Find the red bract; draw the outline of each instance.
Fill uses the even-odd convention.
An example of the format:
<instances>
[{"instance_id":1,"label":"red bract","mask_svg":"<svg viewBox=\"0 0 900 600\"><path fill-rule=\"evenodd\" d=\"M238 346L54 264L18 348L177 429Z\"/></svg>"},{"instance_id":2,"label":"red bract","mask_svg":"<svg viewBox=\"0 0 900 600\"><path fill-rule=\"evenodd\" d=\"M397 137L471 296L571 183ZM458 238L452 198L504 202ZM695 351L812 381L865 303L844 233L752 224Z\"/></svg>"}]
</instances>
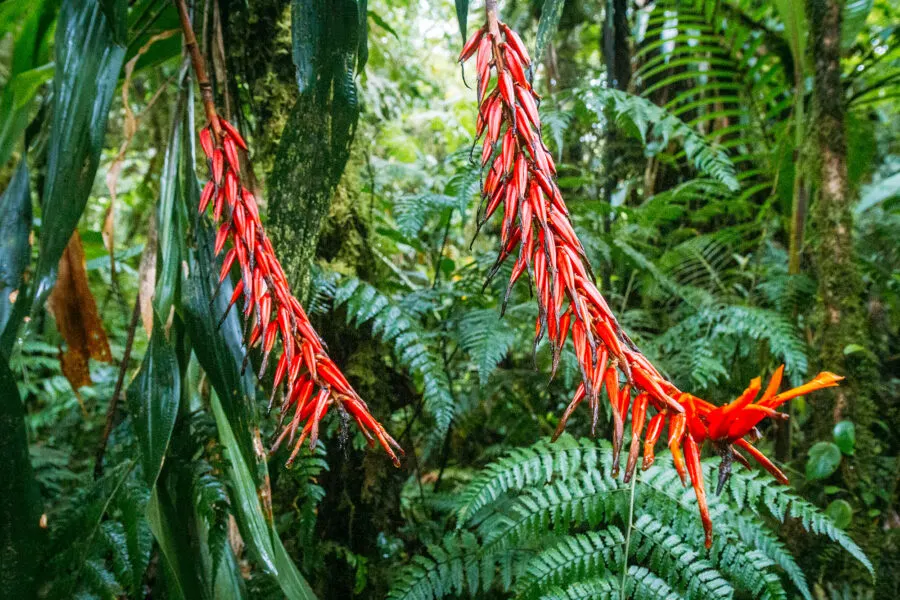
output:
<instances>
[{"instance_id":1,"label":"red bract","mask_svg":"<svg viewBox=\"0 0 900 600\"><path fill-rule=\"evenodd\" d=\"M627 416L632 411L632 444L626 465L625 480L630 480L636 467L641 432L649 408L656 409L645 434L643 468L648 468L654 460L654 446L668 424L668 445L683 483L690 477L695 489L709 547L713 530L706 505L699 451L704 441L710 439L729 463L732 457L747 463L731 446L745 450L772 473L781 473L744 438L763 417L777 414L774 409L787 399L833 384L840 378L823 373L810 384L776 396L781 370L777 373L767 393L758 403L751 403L759 388L758 380L739 401L720 408L681 392L644 357L620 326L594 282L584 249L576 235L556 180L556 166L542 138L538 107L540 100L529 79L532 68L526 48L517 34L498 20L492 3L487 3L487 22L465 45L459 61L476 56L477 94L479 106L476 134L482 142L480 163L488 171L483 184L478 220L479 229L494 213L501 213L501 250L489 278L498 272L501 264L517 253L503 304L504 310L513 286L525 272L534 282L539 309L534 346L546 335L551 348L555 372L563 346L570 334L583 379L560 421L554 439L559 436L576 408L586 399L591 413L591 431L594 435L599 417L600 392L605 388L613 423L613 466L617 472Z\"/></svg>"},{"instance_id":2,"label":"red bract","mask_svg":"<svg viewBox=\"0 0 900 600\"><path fill-rule=\"evenodd\" d=\"M333 405L339 406L352 416L372 446L377 440L398 466L401 448L370 413L367 406L326 353L321 338L317 335L300 303L292 294L284 272L263 229L255 197L242 183L238 150L247 151L247 146L235 127L219 117L222 130L218 140L211 125L200 131L201 146L208 159L212 179L203 188L199 208L202 213L212 204L214 219L220 223L215 242L215 253L220 255L229 241L231 247L225 254L220 274L220 284L227 278L234 264L240 269L240 278L230 299L229 310L239 299L243 299L243 315L247 323L247 350L257 346L263 351L259 378L267 372L271 357L279 345L281 352L275 364L273 389L269 405L271 410L277 391L281 390L280 431L272 447L272 453L286 440L294 446L287 464L294 460L307 437L312 448L316 445L321 420Z\"/></svg>"}]
</instances>

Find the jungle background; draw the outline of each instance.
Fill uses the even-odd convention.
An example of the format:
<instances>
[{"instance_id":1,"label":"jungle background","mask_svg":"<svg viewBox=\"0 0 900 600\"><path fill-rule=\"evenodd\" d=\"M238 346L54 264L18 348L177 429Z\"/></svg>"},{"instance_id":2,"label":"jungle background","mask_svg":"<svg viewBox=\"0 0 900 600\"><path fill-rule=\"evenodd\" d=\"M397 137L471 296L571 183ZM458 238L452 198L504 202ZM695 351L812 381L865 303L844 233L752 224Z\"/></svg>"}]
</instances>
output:
<instances>
[{"instance_id":1,"label":"jungle background","mask_svg":"<svg viewBox=\"0 0 900 600\"><path fill-rule=\"evenodd\" d=\"M791 477L790 487L742 467L711 504L717 539L707 552L690 491L682 489L665 454L631 486L612 477L607 416L596 441L588 438L589 420L576 413L560 442L548 441L580 378L570 349L552 382L548 348L531 349L536 307L523 284L500 319L504 276L482 288L496 252L498 231L488 226L475 238L480 172L470 158L476 114L472 75L455 62L464 37L483 24L482 2L421 0L196 0L189 4L220 110L247 138L266 228L293 284L335 360L407 453L399 469L334 414L317 446L285 469L286 450L265 455L277 418L265 413L271 383L242 370L241 326L235 317L218 326L225 299L212 297L209 227L196 218L197 179L207 173L194 142L203 122L173 3L165 0L4 0L0 5L0 470L0 598L25 598L895 598L900 585L900 376L900 43L900 7L888 0L705 0L503 1L499 11L533 51L545 138L560 164L559 182L606 298L638 346L678 385L719 404L733 399L751 378L784 364L794 384L825 368L847 377L842 387L791 402L790 421L764 425L762 446ZM712 482L719 458L705 462Z\"/></svg>"}]
</instances>

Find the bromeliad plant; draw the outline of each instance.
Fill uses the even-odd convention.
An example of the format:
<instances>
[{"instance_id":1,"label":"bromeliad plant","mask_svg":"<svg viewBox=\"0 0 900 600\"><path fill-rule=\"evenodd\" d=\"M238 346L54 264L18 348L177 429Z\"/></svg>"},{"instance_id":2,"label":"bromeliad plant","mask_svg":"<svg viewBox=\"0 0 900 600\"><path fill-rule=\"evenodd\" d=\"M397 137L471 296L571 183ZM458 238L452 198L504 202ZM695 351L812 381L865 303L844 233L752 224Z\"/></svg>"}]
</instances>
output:
<instances>
[{"instance_id":1,"label":"bromeliad plant","mask_svg":"<svg viewBox=\"0 0 900 600\"><path fill-rule=\"evenodd\" d=\"M681 391L655 368L622 329L595 284L583 245L573 229L568 210L556 182L556 166L543 140L538 107L540 100L532 85L532 61L520 37L497 17L496 0L486 0L486 23L465 44L458 61L476 60L478 115L475 139L482 139L481 166L488 171L483 180L479 228L502 207L501 248L489 280L518 248L503 306L516 282L525 274L534 281L539 308L534 348L546 334L552 349L554 373L570 332L583 380L560 420L555 437L559 437L574 410L587 398L591 416L591 433L596 433L601 390L605 387L613 423L613 474L617 474L627 415L631 411L633 435L624 478L630 481L636 467L639 441L649 408L656 410L644 435L643 469L652 465L654 447L664 428L668 426L668 445L683 484L690 476L704 527L706 547L712 545L712 530L700 461L701 447L707 439L721 458L719 488L724 484L734 460L750 467L744 451L783 483L788 479L752 444L759 436L756 426L765 416L785 418L776 408L791 398L834 385L842 378L827 371L801 387L778 394L783 368L778 369L762 397L754 403L761 386L757 377L737 400L721 408Z\"/></svg>"},{"instance_id":2,"label":"bromeliad plant","mask_svg":"<svg viewBox=\"0 0 900 600\"><path fill-rule=\"evenodd\" d=\"M220 286L228 277L236 264L241 274L231 296L228 310L242 298L246 349L245 368L252 348L261 348L262 357L258 375L260 379L267 373L273 351L280 342L281 353L274 370L274 382L269 404L270 411L281 389L279 432L270 451L275 452L286 440L294 446L287 463L291 465L307 438L312 449L316 446L321 421L332 405L350 414L371 446L377 440L398 466L402 449L371 414L366 404L327 354L324 343L312 326L306 312L291 291L283 269L263 228L255 196L243 183L240 154L248 151L247 145L235 127L217 114L202 55L199 51L185 4L182 0L178 4L182 28L201 92L208 124L199 134L202 149L207 158L211 176L201 194L199 210L203 214L211 205L214 220L220 224L215 239L215 255L220 255L228 244L220 270Z\"/></svg>"}]
</instances>

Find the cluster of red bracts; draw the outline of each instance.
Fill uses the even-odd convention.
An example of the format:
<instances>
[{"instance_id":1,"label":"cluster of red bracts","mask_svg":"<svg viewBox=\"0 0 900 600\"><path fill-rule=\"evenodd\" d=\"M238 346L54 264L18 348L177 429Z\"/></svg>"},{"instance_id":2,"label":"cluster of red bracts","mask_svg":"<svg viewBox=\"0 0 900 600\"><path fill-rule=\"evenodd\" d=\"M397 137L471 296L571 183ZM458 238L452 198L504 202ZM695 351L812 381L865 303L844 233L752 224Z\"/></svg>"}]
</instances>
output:
<instances>
[{"instance_id":1,"label":"cluster of red bracts","mask_svg":"<svg viewBox=\"0 0 900 600\"><path fill-rule=\"evenodd\" d=\"M321 338L317 335L300 303L291 292L285 274L263 229L255 196L242 184L239 152L249 150L241 135L230 123L220 118L221 136L216 136L211 125L200 131L200 139L212 176L202 191L199 210L204 213L211 203L215 221L220 224L215 241L215 252L218 256L230 242L221 267L220 284L229 276L235 263L241 272L230 300L229 309L242 298L247 357L251 348L261 347L262 357L259 378L265 375L271 354L280 340L281 354L275 367L273 389L269 404L270 411L277 393L281 389L280 431L271 448L272 453L287 439L294 447L287 464L292 463L306 439L313 448L318 440L320 422L333 404L351 415L372 446L376 438L398 466L401 448L370 413L367 406L326 353Z\"/></svg>"},{"instance_id":2,"label":"cluster of red bracts","mask_svg":"<svg viewBox=\"0 0 900 600\"><path fill-rule=\"evenodd\" d=\"M632 436L624 477L629 482L636 467L643 433L643 469L649 468L654 459L654 446L668 425L668 444L683 484L690 477L698 500L708 548L712 540L712 527L707 506L700 457L700 448L707 439L723 458L719 486L725 482L733 459L749 466L742 449L783 482L787 479L747 438L758 434L754 427L766 416L782 417L775 409L787 400L820 388L836 385L840 377L824 372L811 383L778 395L782 369L778 370L760 401L753 402L761 386L758 379L735 401L721 408L679 391L644 357L622 330L595 284L584 249L572 227L569 214L555 179L557 167L543 141L538 110L539 99L530 82L530 56L518 35L489 12L487 23L466 42L459 59L461 63L475 55L479 110L475 139L482 139L481 166L486 169L478 218L479 229L502 205L501 250L489 280L518 248L503 304L504 310L512 288L524 273L534 281L539 308L534 346L546 335L552 351L554 372L570 332L583 380L559 422L556 437L560 435L573 412L586 398L590 409L592 435L597 431L601 390L605 387L612 417L614 465L617 474L627 415L631 412ZM655 411L644 432L644 423L650 408Z\"/></svg>"}]
</instances>

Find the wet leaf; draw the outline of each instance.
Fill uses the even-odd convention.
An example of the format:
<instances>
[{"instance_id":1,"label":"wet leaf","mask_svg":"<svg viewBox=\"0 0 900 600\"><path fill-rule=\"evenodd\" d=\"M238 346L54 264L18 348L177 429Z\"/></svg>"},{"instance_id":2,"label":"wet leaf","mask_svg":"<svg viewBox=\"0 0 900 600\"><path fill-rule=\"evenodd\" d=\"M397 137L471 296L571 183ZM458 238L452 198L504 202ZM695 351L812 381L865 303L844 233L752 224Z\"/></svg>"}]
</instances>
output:
<instances>
[{"instance_id":1,"label":"wet leaf","mask_svg":"<svg viewBox=\"0 0 900 600\"><path fill-rule=\"evenodd\" d=\"M129 387L126 396L128 408L139 443L144 479L149 487L153 487L159 474L171 438L178 412L181 394L181 380L178 360L173 346L166 338L163 330L157 322L139 372Z\"/></svg>"},{"instance_id":2,"label":"wet leaf","mask_svg":"<svg viewBox=\"0 0 900 600\"><path fill-rule=\"evenodd\" d=\"M111 362L112 358L107 337L93 296L88 285L85 258L80 236L77 231L72 236L59 262L58 275L54 288L47 301L47 305L67 346L66 351L61 351L60 358L63 373L76 391L81 386L90 385L89 359L105 362Z\"/></svg>"},{"instance_id":3,"label":"wet leaf","mask_svg":"<svg viewBox=\"0 0 900 600\"><path fill-rule=\"evenodd\" d=\"M80 2L63 2L56 31L56 70L53 87L53 101L45 185L43 190L42 229L39 243L40 249L32 298L32 312L42 305L51 291L55 282L59 261L82 214L93 183L103 146L111 100L116 87L125 52L122 41L127 4L122 0L84 0ZM116 16L116 21L110 21L109 14Z\"/></svg>"},{"instance_id":4,"label":"wet leaf","mask_svg":"<svg viewBox=\"0 0 900 600\"><path fill-rule=\"evenodd\" d=\"M26 160L23 158L7 188L0 198L0 333L4 330L10 318L14 303L18 296L23 274L30 258L30 246L29 235L31 227L32 212L29 182L30 178ZM12 328L18 327L16 322Z\"/></svg>"}]
</instances>

